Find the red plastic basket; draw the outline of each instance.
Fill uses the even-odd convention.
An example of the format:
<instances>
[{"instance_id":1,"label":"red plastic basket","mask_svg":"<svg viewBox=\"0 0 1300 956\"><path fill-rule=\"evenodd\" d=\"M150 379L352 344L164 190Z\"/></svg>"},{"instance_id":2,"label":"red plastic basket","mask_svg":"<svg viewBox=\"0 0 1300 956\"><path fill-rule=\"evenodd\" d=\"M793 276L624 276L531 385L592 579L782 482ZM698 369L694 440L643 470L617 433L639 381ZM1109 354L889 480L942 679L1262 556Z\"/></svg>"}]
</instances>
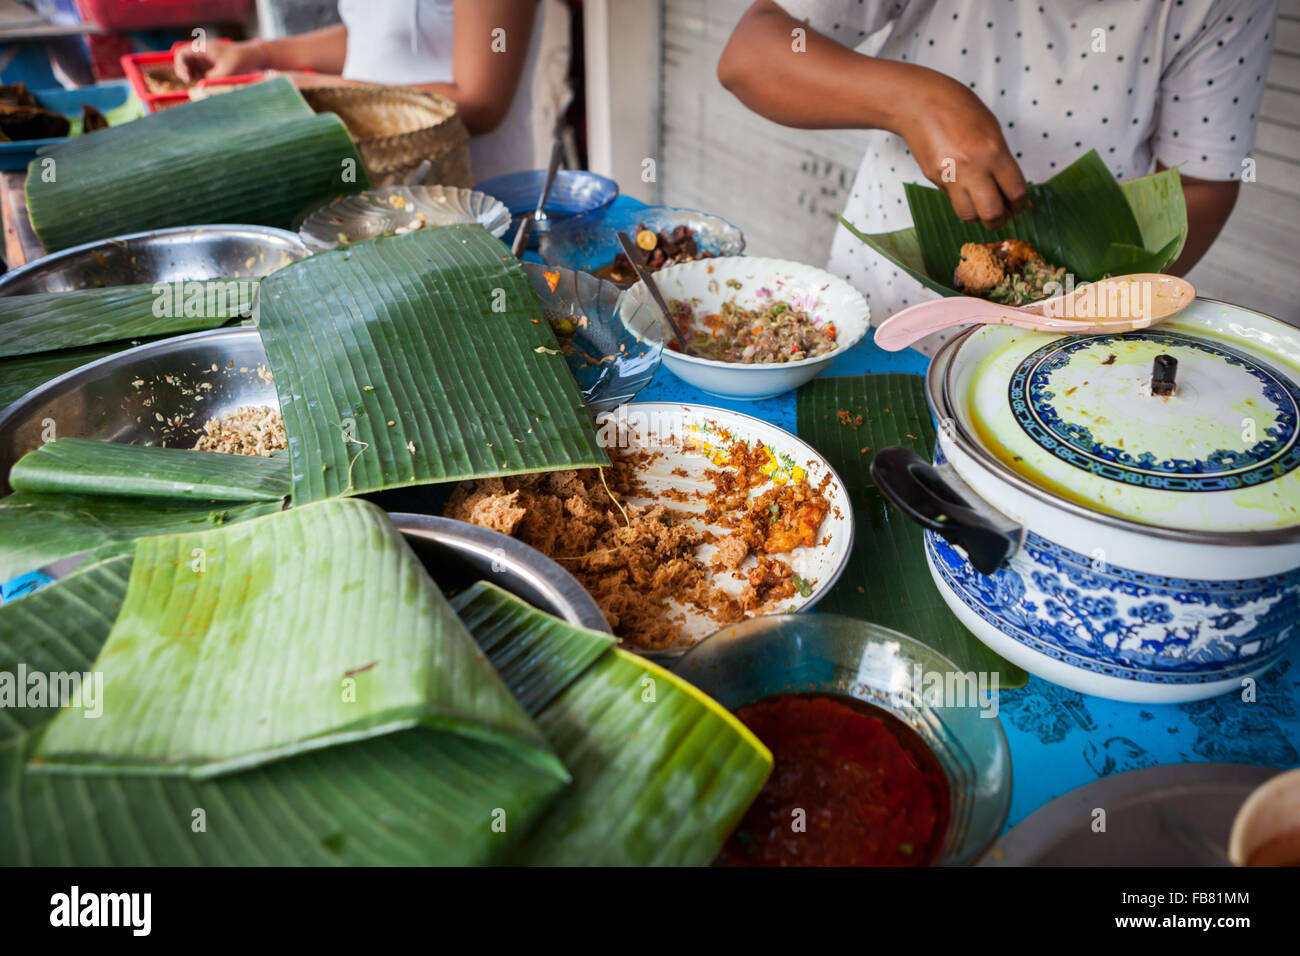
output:
<instances>
[{"instance_id":1,"label":"red plastic basket","mask_svg":"<svg viewBox=\"0 0 1300 956\"><path fill-rule=\"evenodd\" d=\"M84 21L94 23L102 30L123 32L144 29L242 21L248 14L253 0L75 0Z\"/></svg>"},{"instance_id":2,"label":"red plastic basket","mask_svg":"<svg viewBox=\"0 0 1300 956\"><path fill-rule=\"evenodd\" d=\"M171 51L139 53L122 56L121 63L125 74L139 98L145 105L150 113L191 99L189 90L166 93L149 92L144 76L151 66L172 64L176 50L187 45L189 41L179 41L172 45ZM233 76L223 77L213 80L203 79L194 84L194 88L205 88L213 86L235 86L258 82L264 78L265 73L258 72ZM229 42L222 38L217 42Z\"/></svg>"},{"instance_id":3,"label":"red plastic basket","mask_svg":"<svg viewBox=\"0 0 1300 956\"><path fill-rule=\"evenodd\" d=\"M120 58L125 76L130 82L136 94L150 113L189 100L189 94L187 90L159 93L150 91L145 81L144 75L150 67L169 66L173 63L173 54L169 51L129 54Z\"/></svg>"}]
</instances>

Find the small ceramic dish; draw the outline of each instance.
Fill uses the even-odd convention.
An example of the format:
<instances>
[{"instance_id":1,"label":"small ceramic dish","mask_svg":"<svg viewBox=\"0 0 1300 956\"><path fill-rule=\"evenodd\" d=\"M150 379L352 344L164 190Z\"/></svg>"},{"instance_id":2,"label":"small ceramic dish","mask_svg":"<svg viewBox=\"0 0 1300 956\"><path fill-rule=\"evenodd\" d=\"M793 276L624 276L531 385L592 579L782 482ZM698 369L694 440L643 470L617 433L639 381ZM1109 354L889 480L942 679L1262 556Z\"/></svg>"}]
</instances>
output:
<instances>
[{"instance_id":1,"label":"small ceramic dish","mask_svg":"<svg viewBox=\"0 0 1300 956\"><path fill-rule=\"evenodd\" d=\"M615 235L619 230L633 236L641 225L658 233L686 225L693 233L700 251L711 258L739 256L745 248L745 240L739 228L722 218L693 210L668 207L631 207L605 210L564 221L555 225L539 242L539 253L548 264L579 270L608 278L604 273L622 250Z\"/></svg>"}]
</instances>

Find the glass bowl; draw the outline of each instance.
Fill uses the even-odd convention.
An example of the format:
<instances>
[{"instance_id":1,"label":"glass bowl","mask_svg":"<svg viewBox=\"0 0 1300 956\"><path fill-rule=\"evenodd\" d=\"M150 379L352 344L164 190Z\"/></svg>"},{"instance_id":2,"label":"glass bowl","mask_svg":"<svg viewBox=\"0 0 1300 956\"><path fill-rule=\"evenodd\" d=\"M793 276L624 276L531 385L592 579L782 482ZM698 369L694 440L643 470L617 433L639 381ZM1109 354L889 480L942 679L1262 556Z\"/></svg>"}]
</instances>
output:
<instances>
[{"instance_id":1,"label":"glass bowl","mask_svg":"<svg viewBox=\"0 0 1300 956\"><path fill-rule=\"evenodd\" d=\"M560 169L557 173L544 209L547 219L533 223L530 242L534 241L564 219L587 214L609 206L619 194L618 186L613 180L588 171ZM533 214L546 177L546 170L528 170L494 178L475 185L477 189L499 199L508 209L514 221L509 234L505 238L508 243L520 217Z\"/></svg>"},{"instance_id":2,"label":"glass bowl","mask_svg":"<svg viewBox=\"0 0 1300 956\"><path fill-rule=\"evenodd\" d=\"M299 234L305 244L314 251L332 249L345 241L349 243L380 237L408 227L422 216L425 225L434 226L479 222L494 236L500 238L510 226L510 214L502 202L480 191L448 186L388 186L338 198L309 213L299 226Z\"/></svg>"},{"instance_id":3,"label":"glass bowl","mask_svg":"<svg viewBox=\"0 0 1300 956\"><path fill-rule=\"evenodd\" d=\"M887 710L917 732L936 755L949 782L951 803L949 826L934 865L969 865L975 863L999 835L1008 814L1011 792L1011 764L1007 741L995 709L954 677L964 673L952 661L909 636L871 623L838 614L763 616L718 630L686 653L671 669L732 711L763 698L780 694L804 692L846 695Z\"/></svg>"},{"instance_id":4,"label":"glass bowl","mask_svg":"<svg viewBox=\"0 0 1300 956\"><path fill-rule=\"evenodd\" d=\"M611 264L621 250L615 231L622 231L633 237L641 224L657 232L685 225L692 229L701 251L713 257L741 255L745 247L745 240L739 228L719 217L688 209L648 206L604 210L557 223L540 242L539 251L544 261L551 264L592 273Z\"/></svg>"},{"instance_id":5,"label":"glass bowl","mask_svg":"<svg viewBox=\"0 0 1300 956\"><path fill-rule=\"evenodd\" d=\"M525 262L523 266L543 307L544 316L556 330L568 364L593 415L610 411L632 400L654 375L659 366L662 348L661 341L637 337L623 320L623 315L633 315L641 322L650 323L649 312L655 308L652 303L642 302L620 305L621 290L615 285L583 272Z\"/></svg>"}]
</instances>

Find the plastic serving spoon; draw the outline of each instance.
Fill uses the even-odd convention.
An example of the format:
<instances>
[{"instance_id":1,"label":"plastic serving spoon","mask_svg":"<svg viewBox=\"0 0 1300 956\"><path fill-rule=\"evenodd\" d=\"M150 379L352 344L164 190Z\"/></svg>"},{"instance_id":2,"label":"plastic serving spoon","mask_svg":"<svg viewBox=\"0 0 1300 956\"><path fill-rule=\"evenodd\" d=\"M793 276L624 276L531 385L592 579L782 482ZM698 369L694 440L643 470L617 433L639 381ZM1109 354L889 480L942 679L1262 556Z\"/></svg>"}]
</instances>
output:
<instances>
[{"instance_id":1,"label":"plastic serving spoon","mask_svg":"<svg viewBox=\"0 0 1300 956\"><path fill-rule=\"evenodd\" d=\"M1079 286L1070 292L1023 307L1006 306L980 298L961 296L930 300L902 310L884 321L875 331L874 342L883 349L896 352L937 331L969 324L1001 324L1039 331L1073 334L1098 334L1122 332L1145 328L1172 316L1194 301L1196 288L1183 278L1162 274L1142 273L1108 278Z\"/></svg>"}]
</instances>

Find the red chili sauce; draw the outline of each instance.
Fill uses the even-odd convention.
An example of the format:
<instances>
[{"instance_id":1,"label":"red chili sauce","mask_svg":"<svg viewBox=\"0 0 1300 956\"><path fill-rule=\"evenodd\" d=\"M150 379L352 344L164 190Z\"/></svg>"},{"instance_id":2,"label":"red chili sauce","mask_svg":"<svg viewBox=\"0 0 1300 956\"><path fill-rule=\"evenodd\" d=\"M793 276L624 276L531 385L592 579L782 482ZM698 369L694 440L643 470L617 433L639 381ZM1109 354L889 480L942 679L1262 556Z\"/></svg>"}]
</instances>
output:
<instances>
[{"instance_id":1,"label":"red chili sauce","mask_svg":"<svg viewBox=\"0 0 1300 956\"><path fill-rule=\"evenodd\" d=\"M787 694L765 699L739 709L735 714L774 753L773 773L715 861L726 866L921 866L932 862L941 846L950 815L949 784L935 755L915 731L886 711L849 697L836 695Z\"/></svg>"}]
</instances>

